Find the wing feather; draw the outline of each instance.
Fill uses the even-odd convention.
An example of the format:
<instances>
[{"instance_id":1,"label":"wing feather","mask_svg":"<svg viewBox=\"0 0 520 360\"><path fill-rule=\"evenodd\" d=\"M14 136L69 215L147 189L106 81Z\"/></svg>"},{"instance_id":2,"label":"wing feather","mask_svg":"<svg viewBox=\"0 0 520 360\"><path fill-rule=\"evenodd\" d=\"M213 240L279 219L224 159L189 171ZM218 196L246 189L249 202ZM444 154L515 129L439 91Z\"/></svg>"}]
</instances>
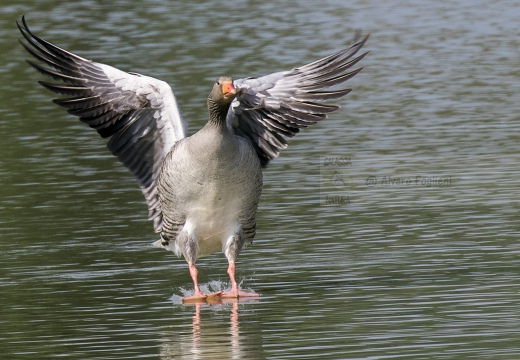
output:
<instances>
[{"instance_id":1,"label":"wing feather","mask_svg":"<svg viewBox=\"0 0 520 360\"><path fill-rule=\"evenodd\" d=\"M255 149L263 167L267 166L269 161L279 156L279 151L287 146L286 138L290 138L297 134L300 130L327 118L327 115L339 109L339 105L323 104L319 102L339 99L351 92L350 88L340 89L329 89L342 84L360 72L362 68L351 70L368 52L355 56L368 39L368 35L362 38L357 34L349 47L306 65L287 71L279 72L257 78L238 79L234 83L237 90L237 95L231 106L227 116L228 125L234 130L237 135L249 139Z\"/></svg>"},{"instance_id":2,"label":"wing feather","mask_svg":"<svg viewBox=\"0 0 520 360\"><path fill-rule=\"evenodd\" d=\"M28 63L42 74L61 83L38 82L44 87L58 94L69 97L53 100L58 105L67 108L69 113L80 117L80 120L96 130L103 138L110 138L106 146L136 177L147 202L149 213L149 218L153 221L155 230L160 231L162 227L162 214L158 196L157 183L162 162L174 143L186 136L187 126L182 118L174 95L169 85L162 81L149 77L133 73L127 73L107 65L93 62L60 48L33 34L22 17L21 24L17 23L20 31L26 41L21 44L36 61L28 60Z\"/></svg>"}]
</instances>

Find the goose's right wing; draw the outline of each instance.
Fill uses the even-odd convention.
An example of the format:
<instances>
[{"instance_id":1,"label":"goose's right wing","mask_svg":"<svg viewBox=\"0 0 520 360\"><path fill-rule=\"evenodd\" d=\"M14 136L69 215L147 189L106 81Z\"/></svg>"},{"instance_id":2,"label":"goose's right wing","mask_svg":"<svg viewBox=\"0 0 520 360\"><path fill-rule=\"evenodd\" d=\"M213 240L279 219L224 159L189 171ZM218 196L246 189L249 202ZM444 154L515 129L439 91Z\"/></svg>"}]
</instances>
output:
<instances>
[{"instance_id":1,"label":"goose's right wing","mask_svg":"<svg viewBox=\"0 0 520 360\"><path fill-rule=\"evenodd\" d=\"M22 24L18 26L27 43L21 43L29 53L40 62L28 61L32 66L45 75L62 82L58 84L40 81L41 85L54 92L68 97L54 100L55 103L68 109L69 113L77 116L105 138L110 138L106 147L135 175L145 196L149 211L149 218L153 219L155 231L160 231L162 227L162 217L157 188L157 183L163 160L175 142L186 136L187 126L181 116L174 94L167 83L153 78L137 74L124 72L110 66L85 59L58 47L34 35L22 17Z\"/></svg>"}]
</instances>

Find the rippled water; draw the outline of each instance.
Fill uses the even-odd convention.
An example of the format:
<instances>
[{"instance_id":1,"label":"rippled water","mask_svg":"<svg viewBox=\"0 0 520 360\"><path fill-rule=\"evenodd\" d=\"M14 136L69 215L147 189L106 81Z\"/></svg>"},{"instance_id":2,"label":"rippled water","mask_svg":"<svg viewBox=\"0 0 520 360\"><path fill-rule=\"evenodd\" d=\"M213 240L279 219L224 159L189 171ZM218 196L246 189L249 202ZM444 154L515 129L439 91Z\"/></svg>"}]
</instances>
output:
<instances>
[{"instance_id":1,"label":"rippled water","mask_svg":"<svg viewBox=\"0 0 520 360\"><path fill-rule=\"evenodd\" d=\"M79 359L181 358L315 359L427 359L512 359L520 357L520 265L519 222L520 198L518 93L520 89L519 4L502 2L492 5L484 1L391 2L353 1L299 2L290 6L283 2L180 3L148 0L139 2L117 1L107 5L89 0L66 3L7 4L0 9L1 60L0 100L0 348L6 359L62 358ZM125 69L155 76L172 84L193 133L205 122L205 99L214 78L225 73L237 77L260 75L302 64L342 47L357 28L371 33L364 71L349 82L355 91L348 96L341 111L322 124L297 136L280 158L267 169L255 244L240 255L237 271L243 286L262 294L258 300L195 306L180 306L177 298L192 287L184 261L150 246L156 238L146 220L145 204L133 178L105 151L104 140L49 102L51 96L35 82L41 78L21 60L27 56L16 42L19 37L14 23L24 12L36 33L84 56ZM213 289L227 286L226 261L220 253L199 262L200 280Z\"/></svg>"}]
</instances>

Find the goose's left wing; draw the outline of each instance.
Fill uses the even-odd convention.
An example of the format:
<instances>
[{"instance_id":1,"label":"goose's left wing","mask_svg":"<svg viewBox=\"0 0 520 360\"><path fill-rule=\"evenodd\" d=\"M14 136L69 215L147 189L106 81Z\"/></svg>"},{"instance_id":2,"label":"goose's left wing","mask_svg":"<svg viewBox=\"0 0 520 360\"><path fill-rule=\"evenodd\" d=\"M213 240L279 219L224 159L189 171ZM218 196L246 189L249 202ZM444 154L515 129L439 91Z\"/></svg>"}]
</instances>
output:
<instances>
[{"instance_id":1,"label":"goose's left wing","mask_svg":"<svg viewBox=\"0 0 520 360\"><path fill-rule=\"evenodd\" d=\"M236 79L234 84L237 91L237 95L231 106L227 116L227 124L234 130L235 134L250 140L261 162L262 167L266 167L270 160L278 157L280 149L287 148L286 137L292 137L304 128L326 118L327 114L337 110L340 106L320 103L323 101L341 98L350 92L349 88L335 89L329 89L346 81L361 71L362 68L352 69L368 52L355 56L368 39L368 35L362 38L357 34L350 46L338 52L306 65L287 71L278 72L257 78Z\"/></svg>"}]
</instances>

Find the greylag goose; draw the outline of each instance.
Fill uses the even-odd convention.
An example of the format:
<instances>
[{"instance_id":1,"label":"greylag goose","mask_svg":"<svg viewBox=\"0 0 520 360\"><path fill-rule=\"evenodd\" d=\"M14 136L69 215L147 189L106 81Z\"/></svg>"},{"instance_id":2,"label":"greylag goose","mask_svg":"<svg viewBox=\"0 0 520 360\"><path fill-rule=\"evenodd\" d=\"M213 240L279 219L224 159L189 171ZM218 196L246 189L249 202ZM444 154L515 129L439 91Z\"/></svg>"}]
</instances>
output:
<instances>
[{"instance_id":1,"label":"greylag goose","mask_svg":"<svg viewBox=\"0 0 520 360\"><path fill-rule=\"evenodd\" d=\"M154 229L161 237L153 244L185 258L194 287L194 296L185 297L185 301L202 300L212 297L246 297L259 295L240 290L235 279L235 261L242 248L253 241L256 229L255 218L262 188L262 169L288 145L286 139L292 137L302 129L323 120L340 106L321 103L326 100L342 98L352 90L345 88L330 88L343 83L360 72L362 68L352 69L368 52L356 55L368 38L356 36L350 46L333 54L306 65L260 77L234 80L228 77L218 77L207 100L209 119L203 128L187 138L187 125L180 113L175 96L170 86L161 80L135 73L125 72L108 65L90 61L52 44L32 34L23 16L18 28L26 41L21 44L38 62L27 60L35 69L61 83L38 81L43 87L66 97L53 100L94 129L104 138L108 138L108 148L136 177L145 197ZM211 254L221 249L227 258L231 290L204 295L199 286L195 264L199 257Z\"/></svg>"}]
</instances>

